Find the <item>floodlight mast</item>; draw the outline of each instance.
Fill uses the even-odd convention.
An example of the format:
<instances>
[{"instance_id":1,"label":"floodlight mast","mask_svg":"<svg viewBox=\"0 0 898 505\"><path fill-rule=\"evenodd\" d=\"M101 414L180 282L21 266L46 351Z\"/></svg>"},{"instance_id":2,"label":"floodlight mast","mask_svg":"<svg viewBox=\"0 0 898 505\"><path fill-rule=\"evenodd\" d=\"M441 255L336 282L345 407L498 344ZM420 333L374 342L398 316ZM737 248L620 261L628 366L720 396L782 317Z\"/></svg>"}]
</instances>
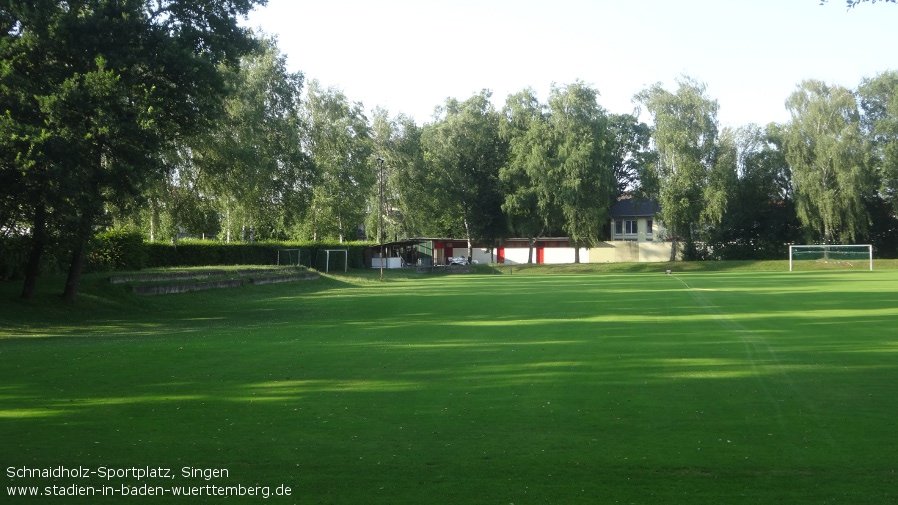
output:
<instances>
[{"instance_id":1,"label":"floodlight mast","mask_svg":"<svg viewBox=\"0 0 898 505\"><path fill-rule=\"evenodd\" d=\"M378 192L379 198L379 221L378 240L380 247L380 280L384 281L384 247L383 243L384 229L384 201L384 159L378 156L377 161L379 168L379 176L378 174L379 184Z\"/></svg>"}]
</instances>

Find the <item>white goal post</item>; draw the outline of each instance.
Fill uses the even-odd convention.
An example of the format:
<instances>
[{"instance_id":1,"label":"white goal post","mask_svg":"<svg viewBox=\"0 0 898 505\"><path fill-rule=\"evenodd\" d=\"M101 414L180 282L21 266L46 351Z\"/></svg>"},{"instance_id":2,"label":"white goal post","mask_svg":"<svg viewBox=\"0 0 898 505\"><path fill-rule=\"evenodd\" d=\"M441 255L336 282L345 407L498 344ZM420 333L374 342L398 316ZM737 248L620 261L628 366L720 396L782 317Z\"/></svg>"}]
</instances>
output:
<instances>
[{"instance_id":1,"label":"white goal post","mask_svg":"<svg viewBox=\"0 0 898 505\"><path fill-rule=\"evenodd\" d=\"M831 264L837 266L843 265L850 266L855 263L869 265L869 270L873 271L873 246L869 244L860 245L789 245L789 270L793 272L795 261L813 261L817 263Z\"/></svg>"},{"instance_id":2,"label":"white goal post","mask_svg":"<svg viewBox=\"0 0 898 505\"><path fill-rule=\"evenodd\" d=\"M319 250L318 253L325 252L326 254L325 265L326 269L326 273L329 273L329 269L331 253L342 253L344 257L344 272L348 272L348 249L327 249L323 250Z\"/></svg>"}]
</instances>

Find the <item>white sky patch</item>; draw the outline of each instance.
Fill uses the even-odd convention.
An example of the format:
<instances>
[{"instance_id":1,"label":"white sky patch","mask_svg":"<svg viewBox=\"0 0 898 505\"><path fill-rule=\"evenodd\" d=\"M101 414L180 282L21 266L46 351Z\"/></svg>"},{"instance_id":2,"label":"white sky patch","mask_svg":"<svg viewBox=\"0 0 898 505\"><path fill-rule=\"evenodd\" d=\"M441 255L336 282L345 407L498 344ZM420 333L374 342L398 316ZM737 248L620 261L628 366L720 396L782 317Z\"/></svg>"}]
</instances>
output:
<instances>
[{"instance_id":1,"label":"white sky patch","mask_svg":"<svg viewBox=\"0 0 898 505\"><path fill-rule=\"evenodd\" d=\"M350 100L362 102L369 111L380 105L394 115L402 112L422 123L429 121L434 108L450 97L464 100L483 89L493 90L493 102L500 108L508 95L532 86L544 103L554 82L562 86L579 79L598 88L600 104L613 113L633 112L633 95L659 81L673 91L677 79L684 74L708 85L708 94L719 101L721 126L788 121L784 101L803 79L818 79L855 89L862 79L898 67L893 47L898 40L898 5L888 3L864 4L849 11L841 0L820 7L818 0L642 0L634 2L615 0L335 0L314 2L269 0L269 5L254 12L246 24L276 36L292 70L344 91Z\"/></svg>"}]
</instances>

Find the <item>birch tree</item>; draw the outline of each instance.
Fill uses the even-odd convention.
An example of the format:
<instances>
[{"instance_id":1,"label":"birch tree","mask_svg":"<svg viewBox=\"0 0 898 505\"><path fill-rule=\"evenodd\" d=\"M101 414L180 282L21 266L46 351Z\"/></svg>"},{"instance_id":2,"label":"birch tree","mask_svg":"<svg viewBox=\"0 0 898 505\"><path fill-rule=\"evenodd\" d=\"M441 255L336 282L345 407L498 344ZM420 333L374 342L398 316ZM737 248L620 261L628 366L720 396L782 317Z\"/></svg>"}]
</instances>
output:
<instances>
[{"instance_id":1,"label":"birch tree","mask_svg":"<svg viewBox=\"0 0 898 505\"><path fill-rule=\"evenodd\" d=\"M678 81L678 89L674 94L657 83L636 95L636 100L646 108L653 118L652 134L658 155L651 174L657 185L656 193L661 207L660 215L666 226L671 239L671 262L677 258L679 240L685 238L687 246L687 257L694 254L696 241L695 231L699 226L720 222L727 205L726 181L732 178L728 175L736 167L718 163L718 103L706 95L706 85L687 77Z\"/></svg>"},{"instance_id":2,"label":"birch tree","mask_svg":"<svg viewBox=\"0 0 898 505\"><path fill-rule=\"evenodd\" d=\"M557 157L551 168L549 185L554 195L554 207L558 209L562 229L570 238L575 251L575 262L580 263L579 250L596 244L609 219L611 204L618 188L612 164L611 146L612 140L608 128L607 114L597 103L598 92L592 87L580 82L561 87L553 87L549 100L551 128L557 151Z\"/></svg>"},{"instance_id":3,"label":"birch tree","mask_svg":"<svg viewBox=\"0 0 898 505\"><path fill-rule=\"evenodd\" d=\"M875 177L880 196L889 202L894 212L898 213L898 71L887 71L873 78L865 79L861 84L858 91L862 114L862 128L867 145L868 159L871 165L870 169Z\"/></svg>"},{"instance_id":4,"label":"birch tree","mask_svg":"<svg viewBox=\"0 0 898 505\"><path fill-rule=\"evenodd\" d=\"M865 204L873 189L873 179L865 164L859 113L854 93L849 89L815 80L803 81L785 103L792 117L785 129L785 147L786 159L792 167L792 179L798 217L807 231L811 240L820 240L825 244L850 242L868 228L869 217Z\"/></svg>"},{"instance_id":5,"label":"birch tree","mask_svg":"<svg viewBox=\"0 0 898 505\"><path fill-rule=\"evenodd\" d=\"M305 122L308 129L305 144L317 171L309 210L307 214L307 233L314 241L330 236L342 242L348 238L354 238L359 225L363 224L367 211L368 197L376 181L376 157L372 155L372 147L369 127L362 104L349 102L343 92L335 88L325 88L317 81L313 80L310 85L305 110Z\"/></svg>"},{"instance_id":6,"label":"birch tree","mask_svg":"<svg viewBox=\"0 0 898 505\"><path fill-rule=\"evenodd\" d=\"M505 160L506 148L499 135L499 116L490 103L490 92L485 90L463 102L453 99L447 99L434 122L425 126L422 135L423 155L429 178L428 195L438 213L435 218L441 220L447 233L457 232L464 234L467 240L469 258L473 253L474 240L494 241L500 235L502 226L501 203L498 182L499 170Z\"/></svg>"},{"instance_id":7,"label":"birch tree","mask_svg":"<svg viewBox=\"0 0 898 505\"><path fill-rule=\"evenodd\" d=\"M502 206L511 234L528 239L528 263L533 263L533 250L535 239L554 227L557 214L554 204L553 190L545 187L552 165L555 161L555 150L553 137L550 132L549 115L545 105L540 104L532 89L526 89L508 97L503 112L504 117L500 127L500 136L509 146L507 161L501 168L499 175L504 198Z\"/></svg>"}]
</instances>

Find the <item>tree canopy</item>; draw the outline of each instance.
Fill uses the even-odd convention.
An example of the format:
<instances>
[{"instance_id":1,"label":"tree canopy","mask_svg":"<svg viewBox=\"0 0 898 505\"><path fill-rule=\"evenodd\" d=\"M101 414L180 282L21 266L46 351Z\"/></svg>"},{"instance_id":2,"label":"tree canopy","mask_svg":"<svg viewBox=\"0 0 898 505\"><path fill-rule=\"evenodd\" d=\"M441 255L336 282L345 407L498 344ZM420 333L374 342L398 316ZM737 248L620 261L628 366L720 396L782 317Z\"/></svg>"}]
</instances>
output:
<instances>
[{"instance_id":1,"label":"tree canopy","mask_svg":"<svg viewBox=\"0 0 898 505\"><path fill-rule=\"evenodd\" d=\"M817 235L810 238L829 243L852 241L867 229L869 218L864 203L872 194L873 187L871 175L866 168L858 107L853 93L844 87L828 85L815 79L802 83L786 102L793 119L786 125L785 144L785 156L793 170L793 181L798 217L806 227Z\"/></svg>"},{"instance_id":2,"label":"tree canopy","mask_svg":"<svg viewBox=\"0 0 898 505\"><path fill-rule=\"evenodd\" d=\"M499 191L499 170L505 159L506 147L499 134L500 117L490 102L491 92L484 90L462 102L449 98L440 110L440 120L425 126L421 138L424 158L430 177L428 183L429 191L428 195L439 214L435 217L443 223L448 233L455 233L464 236L468 242L468 256L472 255L473 240L493 241L499 237L504 226L501 216L501 199Z\"/></svg>"},{"instance_id":3,"label":"tree canopy","mask_svg":"<svg viewBox=\"0 0 898 505\"><path fill-rule=\"evenodd\" d=\"M684 76L678 83L677 92L670 92L657 83L637 94L636 98L650 113L654 121L652 135L658 154L652 179L657 185L654 191L661 206L661 215L672 235L671 258L676 258L678 237L685 237L688 249L694 249L696 226L719 222L726 209L728 172L734 168L718 164L718 102L707 96L706 85Z\"/></svg>"},{"instance_id":4,"label":"tree canopy","mask_svg":"<svg viewBox=\"0 0 898 505\"><path fill-rule=\"evenodd\" d=\"M829 242L870 241L898 254L893 231L898 228L898 74L892 70L864 80L856 90L805 80L786 101L792 118L787 123L720 129L717 118L718 105L704 84L684 76L671 91L656 83L633 98L651 116L651 125L640 122L638 114L612 114L599 105L599 89L582 81L554 86L543 103L531 88L507 96L501 111L495 109L489 89L462 98L448 97L427 124L377 108L371 115L336 87L327 87L289 70L274 40L238 27L237 19L262 0L136 1L91 0L3 2L0 14L0 236L27 239L29 248L22 295L30 298L47 250L65 254L69 273L64 294L73 300L93 234L114 225L135 226L151 240L177 240L182 236L214 236L223 241L351 239L364 232L370 239L383 221L388 240L428 236L468 239L469 252L475 241L497 246L510 239L567 236L577 252L606 238L611 207L620 198L649 198L657 201L665 231L654 240L670 240L673 259L682 240L689 258L775 258L787 243L803 240Z\"/></svg>"},{"instance_id":5,"label":"tree canopy","mask_svg":"<svg viewBox=\"0 0 898 505\"><path fill-rule=\"evenodd\" d=\"M862 3L867 3L867 2L875 4L878 1L884 3L894 3L898 2L898 0L846 0L847 8L853 8ZM828 0L821 0L820 5L826 4Z\"/></svg>"},{"instance_id":6,"label":"tree canopy","mask_svg":"<svg viewBox=\"0 0 898 505\"><path fill-rule=\"evenodd\" d=\"M30 298L48 236L53 232L73 250L64 296L75 299L88 241L110 202L119 204L138 195L146 183L164 170L158 154L173 138L199 130L219 107L225 87L216 65L232 63L253 47L253 39L236 21L262 0L155 0L124 2L108 0L60 1L7 1L0 12L3 30L0 50L0 106L5 113L0 121L0 141L7 154L1 167L17 195L3 197L33 210L25 221L32 230L33 245L23 297Z\"/></svg>"}]
</instances>

